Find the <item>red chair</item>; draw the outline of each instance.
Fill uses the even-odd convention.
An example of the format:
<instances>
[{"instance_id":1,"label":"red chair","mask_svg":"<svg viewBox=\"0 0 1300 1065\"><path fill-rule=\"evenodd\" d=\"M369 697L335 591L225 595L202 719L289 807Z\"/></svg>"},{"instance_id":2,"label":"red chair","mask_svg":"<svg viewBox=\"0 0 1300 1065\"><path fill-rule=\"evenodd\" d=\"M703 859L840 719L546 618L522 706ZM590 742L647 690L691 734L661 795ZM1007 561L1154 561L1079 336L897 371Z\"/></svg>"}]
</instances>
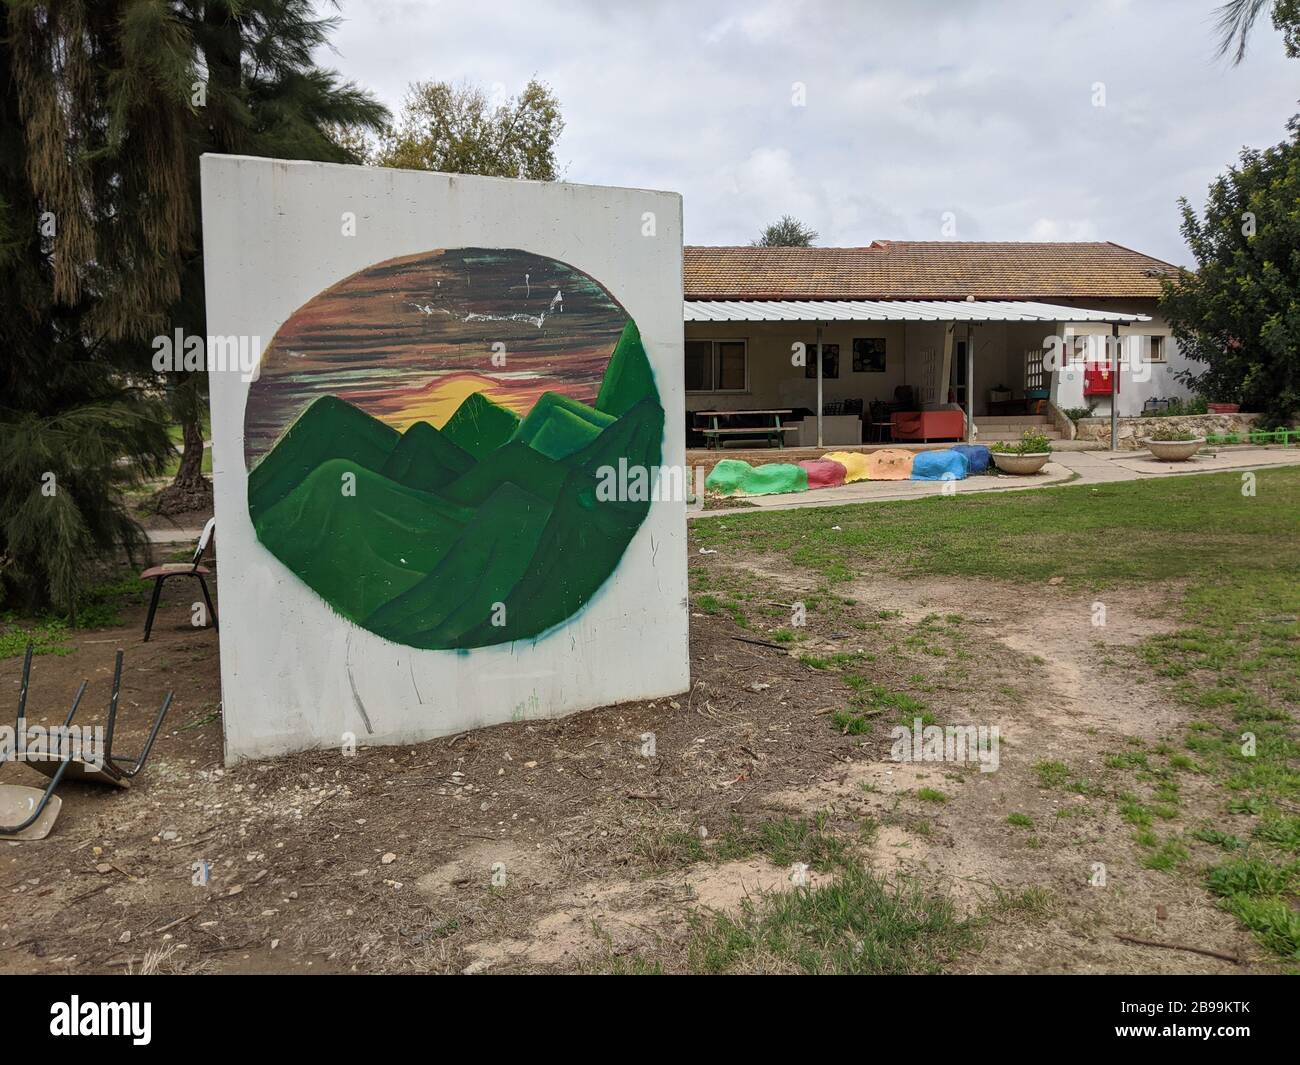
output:
<instances>
[{"instance_id":1,"label":"red chair","mask_svg":"<svg viewBox=\"0 0 1300 1065\"><path fill-rule=\"evenodd\" d=\"M965 415L961 410L943 410L895 412L891 417L891 432L894 441L916 441L927 442L932 439L963 439L965 435Z\"/></svg>"},{"instance_id":2,"label":"red chair","mask_svg":"<svg viewBox=\"0 0 1300 1065\"><path fill-rule=\"evenodd\" d=\"M149 568L140 575L141 580L154 580L155 584L144 630L144 642L148 642L164 582L169 578L179 576L196 578L199 582L213 629L219 631L217 615L210 596L205 577L211 573L210 569L202 565L201 561L214 531L216 522L215 516L207 522L199 539L196 551L190 563L167 563Z\"/></svg>"}]
</instances>

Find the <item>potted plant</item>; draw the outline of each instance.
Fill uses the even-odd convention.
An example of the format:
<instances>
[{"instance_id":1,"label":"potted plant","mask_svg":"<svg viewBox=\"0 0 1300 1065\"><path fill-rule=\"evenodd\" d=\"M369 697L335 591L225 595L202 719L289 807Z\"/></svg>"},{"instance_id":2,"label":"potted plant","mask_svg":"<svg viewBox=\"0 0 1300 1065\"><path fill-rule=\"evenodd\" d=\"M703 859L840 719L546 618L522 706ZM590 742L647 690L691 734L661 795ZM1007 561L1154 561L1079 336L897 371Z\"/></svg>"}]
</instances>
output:
<instances>
[{"instance_id":1,"label":"potted plant","mask_svg":"<svg viewBox=\"0 0 1300 1065\"><path fill-rule=\"evenodd\" d=\"M994 442L990 447L991 455L995 464L1002 472L1019 475L1037 474L1051 457L1052 445L1050 440L1039 431L1031 428L1025 430L1019 443Z\"/></svg>"},{"instance_id":2,"label":"potted plant","mask_svg":"<svg viewBox=\"0 0 1300 1065\"><path fill-rule=\"evenodd\" d=\"M1161 427L1142 441L1154 458L1160 461L1185 461L1191 458L1206 442L1204 437L1199 437L1190 432Z\"/></svg>"}]
</instances>

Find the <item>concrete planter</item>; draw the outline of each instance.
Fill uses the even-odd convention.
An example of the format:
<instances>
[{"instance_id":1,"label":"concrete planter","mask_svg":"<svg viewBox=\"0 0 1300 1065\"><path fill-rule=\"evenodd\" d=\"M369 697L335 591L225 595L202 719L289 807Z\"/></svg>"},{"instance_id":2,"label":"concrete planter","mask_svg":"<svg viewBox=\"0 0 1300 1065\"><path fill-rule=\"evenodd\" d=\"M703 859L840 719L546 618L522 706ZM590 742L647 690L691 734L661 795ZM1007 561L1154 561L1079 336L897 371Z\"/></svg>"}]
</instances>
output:
<instances>
[{"instance_id":1,"label":"concrete planter","mask_svg":"<svg viewBox=\"0 0 1300 1065\"><path fill-rule=\"evenodd\" d=\"M1151 439L1144 439L1143 444L1157 460L1170 462L1186 461L1195 455L1197 451L1205 445L1205 438L1201 437L1192 440L1182 441L1163 441Z\"/></svg>"},{"instance_id":2,"label":"concrete planter","mask_svg":"<svg viewBox=\"0 0 1300 1065\"><path fill-rule=\"evenodd\" d=\"M1038 473L1051 457L1051 452L1021 454L992 452L992 457L995 464L1002 472L1018 475L1030 475Z\"/></svg>"}]
</instances>

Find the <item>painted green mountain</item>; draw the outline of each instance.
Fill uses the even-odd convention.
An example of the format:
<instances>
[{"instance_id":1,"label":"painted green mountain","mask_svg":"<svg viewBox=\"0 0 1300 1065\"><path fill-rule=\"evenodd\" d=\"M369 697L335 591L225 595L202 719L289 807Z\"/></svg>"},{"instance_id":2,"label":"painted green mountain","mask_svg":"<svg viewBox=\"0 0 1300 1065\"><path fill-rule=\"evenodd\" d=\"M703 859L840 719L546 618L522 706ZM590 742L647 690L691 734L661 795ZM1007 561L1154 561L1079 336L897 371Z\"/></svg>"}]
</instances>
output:
<instances>
[{"instance_id":1,"label":"painted green mountain","mask_svg":"<svg viewBox=\"0 0 1300 1065\"><path fill-rule=\"evenodd\" d=\"M260 515L286 496L315 469L329 459L347 459L366 469L379 472L400 440L400 434L389 426L334 396L325 396L314 401L249 474L249 509L255 525Z\"/></svg>"},{"instance_id":2,"label":"painted green mountain","mask_svg":"<svg viewBox=\"0 0 1300 1065\"><path fill-rule=\"evenodd\" d=\"M547 392L540 396L533 408L516 429L512 439L527 444L535 450L552 459L561 459L588 445L617 419L559 393Z\"/></svg>"},{"instance_id":3,"label":"painted green mountain","mask_svg":"<svg viewBox=\"0 0 1300 1065\"><path fill-rule=\"evenodd\" d=\"M393 642L428 649L465 649L537 637L581 611L612 574L652 504L602 500L595 491L603 467L660 465L664 418L650 365L635 325L629 321L609 360L596 408L556 393L544 393L524 419L478 395L469 396L441 430L421 421L402 434L333 396L314 401L249 474L249 511L262 544L342 616Z\"/></svg>"},{"instance_id":4,"label":"painted green mountain","mask_svg":"<svg viewBox=\"0 0 1300 1065\"><path fill-rule=\"evenodd\" d=\"M509 440L519 424L520 418L516 413L496 403L479 393L475 393L466 398L443 427L442 432L448 439L470 453L475 458L481 458Z\"/></svg>"},{"instance_id":5,"label":"painted green mountain","mask_svg":"<svg viewBox=\"0 0 1300 1065\"><path fill-rule=\"evenodd\" d=\"M474 457L433 426L421 421L409 427L385 461L379 472L405 486L425 490L436 489L469 471L474 465Z\"/></svg>"}]
</instances>

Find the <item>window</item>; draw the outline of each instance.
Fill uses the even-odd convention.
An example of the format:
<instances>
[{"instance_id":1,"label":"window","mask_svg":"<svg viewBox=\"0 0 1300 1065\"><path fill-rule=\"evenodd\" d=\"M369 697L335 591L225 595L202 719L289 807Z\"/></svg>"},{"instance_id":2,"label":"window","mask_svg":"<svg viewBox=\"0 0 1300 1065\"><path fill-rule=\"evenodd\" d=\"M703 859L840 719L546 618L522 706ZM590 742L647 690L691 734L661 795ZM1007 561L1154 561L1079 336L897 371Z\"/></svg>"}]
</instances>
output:
<instances>
[{"instance_id":1,"label":"window","mask_svg":"<svg viewBox=\"0 0 1300 1065\"><path fill-rule=\"evenodd\" d=\"M853 369L854 373L865 372L872 372L883 373L886 369L886 338L853 338Z\"/></svg>"},{"instance_id":2,"label":"window","mask_svg":"<svg viewBox=\"0 0 1300 1065\"><path fill-rule=\"evenodd\" d=\"M746 340L689 340L685 341L685 387L688 392L741 392L747 389L747 359Z\"/></svg>"},{"instance_id":3,"label":"window","mask_svg":"<svg viewBox=\"0 0 1300 1065\"><path fill-rule=\"evenodd\" d=\"M1149 346L1149 361L1152 363L1162 363L1166 362L1165 336L1156 335L1148 338L1150 343Z\"/></svg>"},{"instance_id":4,"label":"window","mask_svg":"<svg viewBox=\"0 0 1300 1065\"><path fill-rule=\"evenodd\" d=\"M838 343L832 344L823 342L821 346L822 356L822 378L827 379L839 379L839 359L840 349ZM815 340L805 345L806 362L805 367L805 378L814 379L817 375L816 359L817 345Z\"/></svg>"}]
</instances>

